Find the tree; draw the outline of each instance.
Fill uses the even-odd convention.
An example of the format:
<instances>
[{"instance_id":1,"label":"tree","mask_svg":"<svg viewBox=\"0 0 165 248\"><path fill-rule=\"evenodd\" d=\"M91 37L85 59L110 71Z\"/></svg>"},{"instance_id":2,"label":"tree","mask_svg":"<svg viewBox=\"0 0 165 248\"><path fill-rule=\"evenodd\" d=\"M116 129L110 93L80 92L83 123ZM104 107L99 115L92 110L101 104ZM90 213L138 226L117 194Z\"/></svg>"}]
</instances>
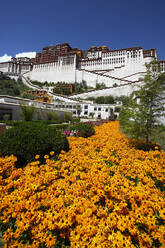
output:
<instances>
[{"instance_id":1,"label":"tree","mask_svg":"<svg viewBox=\"0 0 165 248\"><path fill-rule=\"evenodd\" d=\"M100 83L102 84L96 83L96 89L99 90L107 88L106 87L105 83Z\"/></svg>"},{"instance_id":2,"label":"tree","mask_svg":"<svg viewBox=\"0 0 165 248\"><path fill-rule=\"evenodd\" d=\"M123 104L124 106L128 104L129 98L128 96L122 95L120 96L115 97L115 101L121 101L122 102L122 106Z\"/></svg>"},{"instance_id":3,"label":"tree","mask_svg":"<svg viewBox=\"0 0 165 248\"><path fill-rule=\"evenodd\" d=\"M111 86L116 87L119 85L116 83L115 83Z\"/></svg>"},{"instance_id":4,"label":"tree","mask_svg":"<svg viewBox=\"0 0 165 248\"><path fill-rule=\"evenodd\" d=\"M163 123L163 117L165 114L165 73L161 73L158 62L154 61L147 65L146 64L147 69L147 73L142 80L143 83L139 86L137 90L132 93L128 102L126 106L123 107L121 111L119 116L120 124L124 132L135 138L141 138L145 139L146 143L146 147L148 147L150 142L152 138L152 134L157 126Z\"/></svg>"},{"instance_id":5,"label":"tree","mask_svg":"<svg viewBox=\"0 0 165 248\"><path fill-rule=\"evenodd\" d=\"M95 101L97 104L104 104L105 102L105 97L104 96L100 96L96 98Z\"/></svg>"}]
</instances>

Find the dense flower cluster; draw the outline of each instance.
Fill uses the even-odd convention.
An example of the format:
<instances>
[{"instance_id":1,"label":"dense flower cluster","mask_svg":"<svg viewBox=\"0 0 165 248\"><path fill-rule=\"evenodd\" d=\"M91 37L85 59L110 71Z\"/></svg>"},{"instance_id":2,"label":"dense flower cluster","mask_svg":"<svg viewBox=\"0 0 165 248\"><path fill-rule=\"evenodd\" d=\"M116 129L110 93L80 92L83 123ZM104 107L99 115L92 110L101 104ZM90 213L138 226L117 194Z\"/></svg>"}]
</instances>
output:
<instances>
[{"instance_id":1,"label":"dense flower cluster","mask_svg":"<svg viewBox=\"0 0 165 248\"><path fill-rule=\"evenodd\" d=\"M141 248L145 247L165 247L165 239L164 241L165 228L164 224L165 216L164 185L165 152L157 150L148 152L142 151L129 147L129 141L119 130L119 126L118 122L111 122L95 128L96 134L87 139L84 138L68 137L71 148L69 152L61 152L59 159L55 161L50 155L45 156L45 164L40 164L39 156L36 156L36 161L30 163L23 169L15 169L14 164L16 159L12 156L4 158L0 158L0 213L1 229L4 234L3 237L6 247L73 247L90 248L97 247L101 248L122 247L133 248L137 247Z\"/></svg>"}]
</instances>

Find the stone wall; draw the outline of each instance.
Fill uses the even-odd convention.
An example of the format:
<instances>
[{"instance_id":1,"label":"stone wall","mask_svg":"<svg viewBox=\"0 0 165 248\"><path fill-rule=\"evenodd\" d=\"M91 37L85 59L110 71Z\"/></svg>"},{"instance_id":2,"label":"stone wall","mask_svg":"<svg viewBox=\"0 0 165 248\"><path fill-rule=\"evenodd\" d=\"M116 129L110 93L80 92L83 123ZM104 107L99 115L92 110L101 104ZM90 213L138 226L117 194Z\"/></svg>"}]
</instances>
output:
<instances>
[{"instance_id":1,"label":"stone wall","mask_svg":"<svg viewBox=\"0 0 165 248\"><path fill-rule=\"evenodd\" d=\"M55 83L59 82L63 82L74 83L75 81L75 70L74 65L59 66L47 65L48 66L38 67L34 68L31 72L24 74L25 77L29 77L32 80L36 80L42 82L46 82L44 81L51 82L55 82Z\"/></svg>"}]
</instances>

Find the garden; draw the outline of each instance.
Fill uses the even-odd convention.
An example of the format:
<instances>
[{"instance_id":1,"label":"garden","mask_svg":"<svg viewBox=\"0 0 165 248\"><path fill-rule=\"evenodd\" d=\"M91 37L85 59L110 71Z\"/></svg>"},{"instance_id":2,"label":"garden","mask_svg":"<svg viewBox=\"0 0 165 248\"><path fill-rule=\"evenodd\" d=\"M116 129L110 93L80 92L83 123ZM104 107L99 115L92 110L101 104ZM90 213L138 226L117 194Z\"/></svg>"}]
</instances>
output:
<instances>
[{"instance_id":1,"label":"garden","mask_svg":"<svg viewBox=\"0 0 165 248\"><path fill-rule=\"evenodd\" d=\"M0 161L0 233L2 234L4 247L31 247L38 248L49 247L56 248L60 247L103 248L116 248L129 247L127 248L165 247L165 227L164 223L165 217L164 185L165 153L158 145L152 143L152 149L148 151L138 150L120 130L119 121L98 124L98 125L87 124L82 127L80 123L69 127L65 135L56 128L48 126L44 133L45 126L38 124L23 124L26 131L20 134L21 128L16 127L7 131L0 136L0 150L1 154ZM29 154L25 158L25 152L28 142L26 136L30 127L36 135L30 135L32 141ZM13 147L22 147L23 143L23 147L18 155ZM22 136L21 141L13 142L13 138ZM36 133L39 128L43 132ZM11 144L9 153L9 145L7 150L7 144ZM59 143L55 145L57 138ZM7 137L6 145L1 145L5 143ZM49 142L46 141L49 136Z\"/></svg>"}]
</instances>

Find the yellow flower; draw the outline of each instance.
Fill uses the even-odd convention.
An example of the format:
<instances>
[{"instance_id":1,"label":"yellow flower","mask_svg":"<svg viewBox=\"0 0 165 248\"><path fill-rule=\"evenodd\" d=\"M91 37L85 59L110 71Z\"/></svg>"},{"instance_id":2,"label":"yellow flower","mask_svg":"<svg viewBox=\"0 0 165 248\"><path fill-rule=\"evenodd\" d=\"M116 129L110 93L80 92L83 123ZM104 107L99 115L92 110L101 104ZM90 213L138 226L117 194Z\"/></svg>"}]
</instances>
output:
<instances>
[{"instance_id":1,"label":"yellow flower","mask_svg":"<svg viewBox=\"0 0 165 248\"><path fill-rule=\"evenodd\" d=\"M40 155L36 155L35 158L36 160L40 158Z\"/></svg>"},{"instance_id":2,"label":"yellow flower","mask_svg":"<svg viewBox=\"0 0 165 248\"><path fill-rule=\"evenodd\" d=\"M49 158L49 155L45 155L44 158L47 159Z\"/></svg>"},{"instance_id":3,"label":"yellow flower","mask_svg":"<svg viewBox=\"0 0 165 248\"><path fill-rule=\"evenodd\" d=\"M50 154L52 157L54 155L54 151L51 151Z\"/></svg>"},{"instance_id":4,"label":"yellow flower","mask_svg":"<svg viewBox=\"0 0 165 248\"><path fill-rule=\"evenodd\" d=\"M67 239L72 248L83 247L91 248L96 247L102 248L117 247L134 247L139 244L139 248L152 246L152 238L159 241L164 248L164 238L165 228L161 223L165 218L165 205L163 192L161 191L162 184L157 185L156 180L164 182L164 175L165 155L165 151L152 151L146 152L130 147L129 141L120 131L118 121L105 124L99 127L95 127L96 134L87 139L83 138L69 137L70 148L69 152L62 151L57 161L48 157L54 155L53 151L46 155L43 164L38 165L39 161L34 161L26 165L23 169L15 167L16 158L14 156L6 157L0 157L0 222L6 226L10 226L11 222L11 216L16 229L12 230L9 229L4 233L5 247L22 247L20 238L22 233L27 230L31 240L31 245L24 244L25 248L30 246L36 248L43 244L47 247L53 247L56 241L54 234L58 233L60 239ZM36 155L37 160L40 156Z\"/></svg>"},{"instance_id":5,"label":"yellow flower","mask_svg":"<svg viewBox=\"0 0 165 248\"><path fill-rule=\"evenodd\" d=\"M46 241L47 247L51 247L55 244L56 240L55 237L54 237L50 235L46 238Z\"/></svg>"}]
</instances>

